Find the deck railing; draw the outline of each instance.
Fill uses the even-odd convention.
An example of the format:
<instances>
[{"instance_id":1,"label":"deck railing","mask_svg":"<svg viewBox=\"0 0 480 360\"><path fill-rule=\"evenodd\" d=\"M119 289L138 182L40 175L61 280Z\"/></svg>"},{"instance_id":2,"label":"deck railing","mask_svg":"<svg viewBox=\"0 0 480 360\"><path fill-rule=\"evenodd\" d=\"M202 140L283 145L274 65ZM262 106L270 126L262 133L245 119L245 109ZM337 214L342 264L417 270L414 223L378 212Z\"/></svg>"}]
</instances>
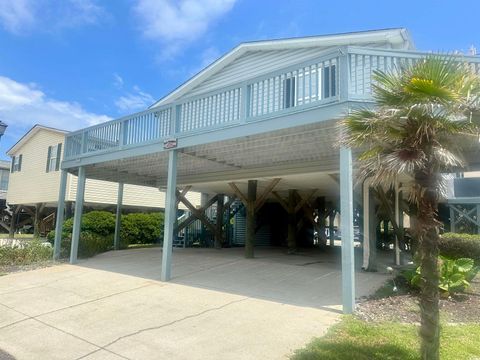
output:
<instances>
[{"instance_id":1,"label":"deck railing","mask_svg":"<svg viewBox=\"0 0 480 360\"><path fill-rule=\"evenodd\" d=\"M67 134L66 143L65 159L72 159L84 156L157 142L173 137L177 138L191 134L287 114L342 101L371 101L372 75L376 69L385 71L397 68L403 63L411 63L428 55L424 53L352 47L339 47L309 61L264 75L223 89L174 102L174 103L150 109L115 120ZM468 61L475 70L480 73L480 58L469 57Z\"/></svg>"}]
</instances>

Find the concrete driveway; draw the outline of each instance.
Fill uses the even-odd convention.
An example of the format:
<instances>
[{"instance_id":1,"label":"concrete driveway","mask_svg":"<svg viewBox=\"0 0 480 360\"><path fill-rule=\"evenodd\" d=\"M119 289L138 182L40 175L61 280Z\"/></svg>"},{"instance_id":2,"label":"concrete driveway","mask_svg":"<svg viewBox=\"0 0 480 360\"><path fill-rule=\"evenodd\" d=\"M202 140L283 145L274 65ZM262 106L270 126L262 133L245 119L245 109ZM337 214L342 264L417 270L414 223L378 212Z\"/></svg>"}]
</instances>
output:
<instances>
[{"instance_id":1,"label":"concrete driveway","mask_svg":"<svg viewBox=\"0 0 480 360\"><path fill-rule=\"evenodd\" d=\"M159 281L161 252L159 248L107 252L73 266L68 264L0 277L0 358L31 359L280 359L289 357L295 349L303 346L313 337L322 335L340 316L340 267L338 250L327 254L313 252L292 256L284 255L281 250L260 249L256 252L257 258L252 260L242 259L242 249L174 249L173 281L165 284ZM357 296L367 295L384 282L386 274L359 273L357 275Z\"/></svg>"}]
</instances>

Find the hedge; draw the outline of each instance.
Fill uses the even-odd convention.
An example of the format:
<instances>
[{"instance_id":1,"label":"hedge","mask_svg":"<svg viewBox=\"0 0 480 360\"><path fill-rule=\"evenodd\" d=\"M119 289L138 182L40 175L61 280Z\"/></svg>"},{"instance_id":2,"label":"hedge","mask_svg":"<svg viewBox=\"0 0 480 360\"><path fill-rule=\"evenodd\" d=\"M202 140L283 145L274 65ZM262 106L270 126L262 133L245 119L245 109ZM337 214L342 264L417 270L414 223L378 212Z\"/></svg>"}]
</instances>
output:
<instances>
[{"instance_id":1,"label":"hedge","mask_svg":"<svg viewBox=\"0 0 480 360\"><path fill-rule=\"evenodd\" d=\"M465 258L472 258L478 266L480 263L480 235L463 234L455 233L445 233L440 236L439 246L440 254L444 256L452 259Z\"/></svg>"},{"instance_id":2,"label":"hedge","mask_svg":"<svg viewBox=\"0 0 480 360\"><path fill-rule=\"evenodd\" d=\"M92 211L82 216L82 222L79 245L78 257L90 257L96 254L113 249L113 240L115 228L115 215L107 211ZM122 215L122 222L120 236L120 247L125 248L132 244L151 244L159 242L163 239L163 227L164 217L163 213L130 213L132 214ZM71 235L73 227L73 218L69 218L64 223L62 234L61 257L68 257L70 252L71 244ZM51 231L46 238L53 244L55 235L55 231Z\"/></svg>"},{"instance_id":3,"label":"hedge","mask_svg":"<svg viewBox=\"0 0 480 360\"><path fill-rule=\"evenodd\" d=\"M163 237L164 213L131 213L122 216L122 221L120 234L121 244L124 247L130 244L151 244L160 242Z\"/></svg>"}]
</instances>

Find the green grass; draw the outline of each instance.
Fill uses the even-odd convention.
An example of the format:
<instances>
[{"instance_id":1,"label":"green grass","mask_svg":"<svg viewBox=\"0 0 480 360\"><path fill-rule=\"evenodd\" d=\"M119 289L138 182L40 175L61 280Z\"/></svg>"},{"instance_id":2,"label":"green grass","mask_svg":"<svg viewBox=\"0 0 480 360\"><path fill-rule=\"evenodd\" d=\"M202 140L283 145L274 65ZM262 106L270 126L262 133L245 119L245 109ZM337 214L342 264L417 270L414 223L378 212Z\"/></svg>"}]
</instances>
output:
<instances>
[{"instance_id":1,"label":"green grass","mask_svg":"<svg viewBox=\"0 0 480 360\"><path fill-rule=\"evenodd\" d=\"M296 351L293 360L377 360L408 360L419 359L419 342L418 329L415 325L394 323L383 323L375 324L369 323L346 316L340 323L331 328L327 335L321 338L315 339L304 348ZM468 325L443 325L441 333L441 360L464 360L480 357L480 324L472 324Z\"/></svg>"}]
</instances>

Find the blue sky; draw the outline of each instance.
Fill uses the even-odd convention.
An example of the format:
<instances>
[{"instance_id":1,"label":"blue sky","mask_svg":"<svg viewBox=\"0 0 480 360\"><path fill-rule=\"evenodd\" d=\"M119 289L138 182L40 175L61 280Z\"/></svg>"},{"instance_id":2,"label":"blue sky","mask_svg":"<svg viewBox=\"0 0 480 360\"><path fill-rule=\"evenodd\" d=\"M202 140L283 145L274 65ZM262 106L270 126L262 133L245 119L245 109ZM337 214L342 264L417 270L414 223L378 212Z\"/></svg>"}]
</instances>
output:
<instances>
[{"instance_id":1,"label":"blue sky","mask_svg":"<svg viewBox=\"0 0 480 360\"><path fill-rule=\"evenodd\" d=\"M72 130L141 110L165 95L211 62L243 41L334 33L405 26L410 32L418 49L437 51L468 51L472 45L480 49L479 0L436 1L430 0L376 1L252 0L6 0L0 0L0 119L10 125L0 143L0 158L35 123Z\"/></svg>"}]
</instances>

